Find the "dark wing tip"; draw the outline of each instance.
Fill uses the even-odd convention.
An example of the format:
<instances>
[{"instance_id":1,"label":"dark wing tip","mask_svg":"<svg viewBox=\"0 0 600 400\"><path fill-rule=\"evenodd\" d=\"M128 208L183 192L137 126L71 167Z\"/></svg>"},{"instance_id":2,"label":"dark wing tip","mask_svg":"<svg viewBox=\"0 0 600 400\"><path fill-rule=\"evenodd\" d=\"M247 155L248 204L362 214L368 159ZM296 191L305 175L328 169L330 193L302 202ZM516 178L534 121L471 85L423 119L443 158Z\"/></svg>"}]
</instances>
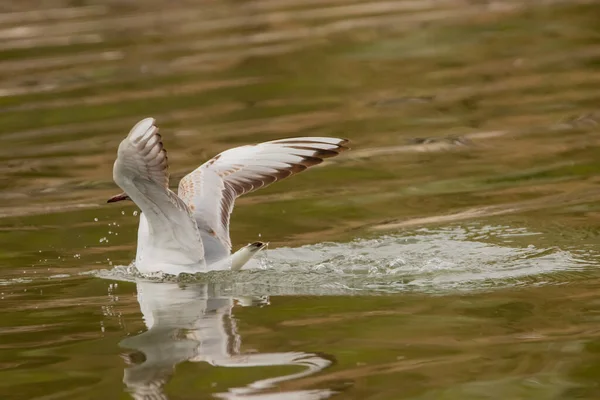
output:
<instances>
[{"instance_id":1,"label":"dark wing tip","mask_svg":"<svg viewBox=\"0 0 600 400\"><path fill-rule=\"evenodd\" d=\"M305 156L302 161L300 165L303 165L305 168L313 166L319 164L323 162L323 158L316 156Z\"/></svg>"},{"instance_id":2,"label":"dark wing tip","mask_svg":"<svg viewBox=\"0 0 600 400\"><path fill-rule=\"evenodd\" d=\"M250 244L246 247L251 251L254 252L257 252L267 247L268 243L258 241Z\"/></svg>"},{"instance_id":3,"label":"dark wing tip","mask_svg":"<svg viewBox=\"0 0 600 400\"><path fill-rule=\"evenodd\" d=\"M340 152L344 151L349 150L352 148L347 145L351 143L352 142L348 139L344 138L340 139L343 140L338 144L338 148Z\"/></svg>"},{"instance_id":4,"label":"dark wing tip","mask_svg":"<svg viewBox=\"0 0 600 400\"><path fill-rule=\"evenodd\" d=\"M301 150L306 150L313 151L313 153L311 157L318 158L328 158L336 156L341 152L338 148L334 149L316 149L312 147L306 146L291 146L291 148Z\"/></svg>"}]
</instances>

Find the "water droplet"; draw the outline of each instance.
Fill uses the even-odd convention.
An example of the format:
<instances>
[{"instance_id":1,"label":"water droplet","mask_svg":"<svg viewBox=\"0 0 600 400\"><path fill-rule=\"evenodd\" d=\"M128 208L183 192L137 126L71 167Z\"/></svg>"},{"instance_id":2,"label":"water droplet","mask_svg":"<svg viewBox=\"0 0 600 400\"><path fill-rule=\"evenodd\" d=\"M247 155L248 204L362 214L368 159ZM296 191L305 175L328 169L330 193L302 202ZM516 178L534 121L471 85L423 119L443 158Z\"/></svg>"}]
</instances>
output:
<instances>
[{"instance_id":1,"label":"water droplet","mask_svg":"<svg viewBox=\"0 0 600 400\"><path fill-rule=\"evenodd\" d=\"M98 218L94 218L94 221L97 222L98 222Z\"/></svg>"},{"instance_id":2,"label":"water droplet","mask_svg":"<svg viewBox=\"0 0 600 400\"><path fill-rule=\"evenodd\" d=\"M121 215L125 215L125 211L121 211Z\"/></svg>"},{"instance_id":3,"label":"water droplet","mask_svg":"<svg viewBox=\"0 0 600 400\"><path fill-rule=\"evenodd\" d=\"M133 211L133 216L138 216L138 211Z\"/></svg>"}]
</instances>

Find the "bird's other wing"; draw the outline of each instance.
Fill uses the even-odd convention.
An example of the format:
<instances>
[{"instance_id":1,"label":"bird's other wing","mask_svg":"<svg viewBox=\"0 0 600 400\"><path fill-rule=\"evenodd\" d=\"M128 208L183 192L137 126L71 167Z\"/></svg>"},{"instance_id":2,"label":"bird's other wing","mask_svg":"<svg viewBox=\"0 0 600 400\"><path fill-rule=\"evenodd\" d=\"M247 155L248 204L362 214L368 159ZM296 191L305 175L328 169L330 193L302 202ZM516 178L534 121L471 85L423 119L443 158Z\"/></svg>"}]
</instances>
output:
<instances>
[{"instance_id":1,"label":"bird's other wing","mask_svg":"<svg viewBox=\"0 0 600 400\"><path fill-rule=\"evenodd\" d=\"M214 237L228 254L231 249L229 230L230 217L237 197L264 187L321 163L323 159L336 156L346 149L347 140L338 138L322 137L300 137L272 141L253 145L247 145L227 150L214 157L183 178L179 184L178 195L190 208L204 237L208 235Z\"/></svg>"}]
</instances>

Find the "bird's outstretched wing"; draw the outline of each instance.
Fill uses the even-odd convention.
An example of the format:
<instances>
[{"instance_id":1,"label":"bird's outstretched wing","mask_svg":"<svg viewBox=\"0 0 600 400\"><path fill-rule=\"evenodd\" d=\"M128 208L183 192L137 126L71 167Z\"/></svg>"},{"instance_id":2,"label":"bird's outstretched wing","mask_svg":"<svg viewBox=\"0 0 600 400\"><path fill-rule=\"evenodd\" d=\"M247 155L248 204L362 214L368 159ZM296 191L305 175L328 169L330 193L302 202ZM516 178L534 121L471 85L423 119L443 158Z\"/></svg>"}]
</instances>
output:
<instances>
[{"instance_id":1,"label":"bird's outstretched wing","mask_svg":"<svg viewBox=\"0 0 600 400\"><path fill-rule=\"evenodd\" d=\"M119 144L118 155L113 168L113 179L137 205L141 209L143 217L147 220L148 231L145 239L149 241L143 245L151 246L159 251L166 251L173 250L174 255L179 253L187 255L185 262L193 261L198 262L203 260L204 255L199 233L197 226L186 203L168 188L169 176L167 155L162 143L158 129L154 124L154 119L146 118L135 125L124 140ZM176 263L181 260L172 260Z\"/></svg>"},{"instance_id":2,"label":"bird's outstretched wing","mask_svg":"<svg viewBox=\"0 0 600 400\"><path fill-rule=\"evenodd\" d=\"M178 195L190 208L204 237L208 234L217 239L227 253L232 249L229 234L229 222L235 199L242 195L267 186L274 182L290 176L322 162L326 158L333 157L347 149L345 139L322 137L299 137L272 141L254 145L248 145L226 150L205 163L184 177L179 184Z\"/></svg>"}]
</instances>

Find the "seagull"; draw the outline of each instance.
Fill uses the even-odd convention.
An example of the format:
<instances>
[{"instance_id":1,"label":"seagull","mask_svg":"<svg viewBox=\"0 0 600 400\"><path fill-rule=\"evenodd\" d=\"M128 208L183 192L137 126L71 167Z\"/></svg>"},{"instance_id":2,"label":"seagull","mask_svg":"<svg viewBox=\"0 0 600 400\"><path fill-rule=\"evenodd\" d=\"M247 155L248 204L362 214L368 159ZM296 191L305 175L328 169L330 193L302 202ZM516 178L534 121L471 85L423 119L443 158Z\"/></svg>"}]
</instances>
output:
<instances>
[{"instance_id":1,"label":"seagull","mask_svg":"<svg viewBox=\"0 0 600 400\"><path fill-rule=\"evenodd\" d=\"M145 118L137 123L118 147L118 153L113 169L113 180L124 192L110 198L108 203L126 200L132 200L141 210L139 222L135 266L139 272L145 274L159 272L171 274L206 272L216 270L239 270L257 253L266 247L266 243L254 242L231 254L232 245L229 232L230 218L236 198L300 172L348 149L346 139L323 137L303 137L283 139L229 149L215 156L187 175L179 183L177 194L169 189L169 177L167 153L163 145L161 136L153 118Z\"/></svg>"}]
</instances>

